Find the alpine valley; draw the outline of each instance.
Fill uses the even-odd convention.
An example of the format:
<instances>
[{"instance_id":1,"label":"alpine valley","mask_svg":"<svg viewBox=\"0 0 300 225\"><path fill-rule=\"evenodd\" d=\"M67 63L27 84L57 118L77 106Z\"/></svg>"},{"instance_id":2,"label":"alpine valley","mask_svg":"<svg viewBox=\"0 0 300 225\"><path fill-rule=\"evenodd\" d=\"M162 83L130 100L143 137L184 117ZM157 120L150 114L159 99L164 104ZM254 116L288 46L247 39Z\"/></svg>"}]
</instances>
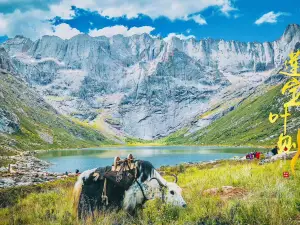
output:
<instances>
[{"instance_id":1,"label":"alpine valley","mask_svg":"<svg viewBox=\"0 0 300 225\"><path fill-rule=\"evenodd\" d=\"M93 37L83 34L78 35L68 40L63 40L55 36L44 36L36 42L20 35L10 39L0 45L0 66L1 70L0 81L0 146L12 149L40 148L65 147L62 140L68 140L67 147L78 147L117 143L122 144L128 142L158 142L164 144L195 144L268 145L275 140L280 130L280 124L272 129L268 121L269 111L280 112L284 99L279 88L285 77L278 74L289 54L300 47L300 25L293 24L288 26L281 37L273 42L253 43L207 39L200 40L190 39L182 40L176 37L162 39L145 34L126 37L119 35L111 37ZM294 134L300 122L296 115L288 129Z\"/></svg>"}]
</instances>

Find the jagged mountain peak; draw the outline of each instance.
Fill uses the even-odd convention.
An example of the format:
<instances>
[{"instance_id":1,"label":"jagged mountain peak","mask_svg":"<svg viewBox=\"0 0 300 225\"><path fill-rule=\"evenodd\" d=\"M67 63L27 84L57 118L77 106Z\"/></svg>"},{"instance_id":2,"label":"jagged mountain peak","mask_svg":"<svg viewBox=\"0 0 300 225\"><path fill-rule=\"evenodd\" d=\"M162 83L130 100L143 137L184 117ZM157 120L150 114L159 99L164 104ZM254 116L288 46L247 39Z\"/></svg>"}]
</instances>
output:
<instances>
[{"instance_id":1,"label":"jagged mountain peak","mask_svg":"<svg viewBox=\"0 0 300 225\"><path fill-rule=\"evenodd\" d=\"M13 42L18 43L30 42L32 43L33 41L26 37L22 35L17 35L13 38L10 38L5 41L5 43L9 43Z\"/></svg>"},{"instance_id":2,"label":"jagged mountain peak","mask_svg":"<svg viewBox=\"0 0 300 225\"><path fill-rule=\"evenodd\" d=\"M300 35L300 25L296 24L292 24L288 25L284 32L284 33L281 38L283 40L288 43L290 43L293 39L293 37L298 36Z\"/></svg>"},{"instance_id":3,"label":"jagged mountain peak","mask_svg":"<svg viewBox=\"0 0 300 225\"><path fill-rule=\"evenodd\" d=\"M38 40L36 41L43 40L57 40L62 41L64 40L59 37L54 35L44 35Z\"/></svg>"},{"instance_id":4,"label":"jagged mountain peak","mask_svg":"<svg viewBox=\"0 0 300 225\"><path fill-rule=\"evenodd\" d=\"M218 96L222 99L223 89L234 89L245 83L244 92L236 94L239 98L247 96L248 88L254 88L268 78L271 70L280 67L288 55L300 41L299 25L290 25L287 29L283 38L273 42L260 43L217 40L210 38L199 40L192 38L185 40L175 37L168 41L146 34L139 34L131 36L116 35L112 37L92 37L86 34L80 34L68 40L63 40L54 36L45 36L34 42L27 41L22 37L16 37L2 44L12 61L18 73L39 91L61 113L83 119L106 121L104 117L115 119L114 124L102 127L112 127L117 124L117 131L126 133L141 138L151 139L167 135L181 127L196 115L202 113L208 109L214 96Z\"/></svg>"},{"instance_id":5,"label":"jagged mountain peak","mask_svg":"<svg viewBox=\"0 0 300 225\"><path fill-rule=\"evenodd\" d=\"M91 40L96 38L90 36L90 35L82 33L81 33L77 35L76 35L70 39L66 41L79 40L89 40L90 39Z\"/></svg>"},{"instance_id":6,"label":"jagged mountain peak","mask_svg":"<svg viewBox=\"0 0 300 225\"><path fill-rule=\"evenodd\" d=\"M300 25L298 24L289 24L286 28L284 32L284 36L285 35L289 33L295 33L299 31L300 31Z\"/></svg>"},{"instance_id":7,"label":"jagged mountain peak","mask_svg":"<svg viewBox=\"0 0 300 225\"><path fill-rule=\"evenodd\" d=\"M22 35L15 35L15 37L13 38L18 39L26 39L26 37Z\"/></svg>"},{"instance_id":8,"label":"jagged mountain peak","mask_svg":"<svg viewBox=\"0 0 300 225\"><path fill-rule=\"evenodd\" d=\"M197 41L195 37L189 37L185 39L183 39L177 36L172 36L171 38L167 39L165 39L167 43L168 42L172 42L176 41L183 42L195 42Z\"/></svg>"},{"instance_id":9,"label":"jagged mountain peak","mask_svg":"<svg viewBox=\"0 0 300 225\"><path fill-rule=\"evenodd\" d=\"M213 42L224 42L233 43L231 42L240 43L245 43L235 40L230 40L216 39L209 37L197 40L196 38L192 37L190 37L186 39L182 39L177 36L173 36L169 39L165 39L160 37L151 36L150 34L146 33L139 34L135 34L131 36L125 36L121 34L118 34L111 37L102 36L92 37L87 34L82 34L82 33L75 36L68 40L92 39L113 39L117 40L124 39L122 40L135 39L140 39L157 40L167 42L191 42L195 43L206 42L212 43ZM296 24L289 24L286 28L282 36L283 37L289 36L297 33L300 32L300 25ZM8 42L17 41L15 40L22 41L29 41L33 42L28 38L27 38L22 35L17 35L13 38L8 39L5 43ZM44 35L41 39L58 39L62 41L64 41L64 40L56 36L52 35ZM249 42L252 43L260 43L258 42Z\"/></svg>"}]
</instances>

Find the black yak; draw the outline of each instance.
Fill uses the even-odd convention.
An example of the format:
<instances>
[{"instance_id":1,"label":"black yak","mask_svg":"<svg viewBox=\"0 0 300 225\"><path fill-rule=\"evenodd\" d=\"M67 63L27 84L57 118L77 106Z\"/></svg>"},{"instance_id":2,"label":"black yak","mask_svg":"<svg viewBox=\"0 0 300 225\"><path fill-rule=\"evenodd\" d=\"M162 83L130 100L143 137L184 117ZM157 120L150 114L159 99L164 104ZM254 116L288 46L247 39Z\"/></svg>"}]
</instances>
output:
<instances>
[{"instance_id":1,"label":"black yak","mask_svg":"<svg viewBox=\"0 0 300 225\"><path fill-rule=\"evenodd\" d=\"M149 161L136 160L134 163L134 169L126 173L133 180L127 185L119 185L111 179L105 179L105 174L111 172L111 167L98 168L85 171L79 176L74 188L74 205L79 218L84 218L89 215L93 215L95 210L99 211L109 209L122 208L132 214L138 206L141 206L148 200L159 198L164 202L176 206L186 207L186 204L181 195L182 189L174 182L167 182L157 171Z\"/></svg>"}]
</instances>

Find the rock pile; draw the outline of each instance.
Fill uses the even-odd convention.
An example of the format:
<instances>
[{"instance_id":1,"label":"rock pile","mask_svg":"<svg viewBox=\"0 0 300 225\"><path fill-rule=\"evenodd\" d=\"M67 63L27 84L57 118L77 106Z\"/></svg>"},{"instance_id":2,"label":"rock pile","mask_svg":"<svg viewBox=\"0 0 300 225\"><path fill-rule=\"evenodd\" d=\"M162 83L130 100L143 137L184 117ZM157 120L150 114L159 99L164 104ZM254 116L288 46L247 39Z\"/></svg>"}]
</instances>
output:
<instances>
[{"instance_id":1,"label":"rock pile","mask_svg":"<svg viewBox=\"0 0 300 225\"><path fill-rule=\"evenodd\" d=\"M0 188L4 188L16 186L29 185L39 183L46 182L67 177L67 175L60 173L52 173L45 171L50 164L35 157L31 152L26 152L19 155L6 157L16 162L15 164L11 164L6 167L0 167ZM68 176L75 176L75 174L68 174Z\"/></svg>"}]
</instances>

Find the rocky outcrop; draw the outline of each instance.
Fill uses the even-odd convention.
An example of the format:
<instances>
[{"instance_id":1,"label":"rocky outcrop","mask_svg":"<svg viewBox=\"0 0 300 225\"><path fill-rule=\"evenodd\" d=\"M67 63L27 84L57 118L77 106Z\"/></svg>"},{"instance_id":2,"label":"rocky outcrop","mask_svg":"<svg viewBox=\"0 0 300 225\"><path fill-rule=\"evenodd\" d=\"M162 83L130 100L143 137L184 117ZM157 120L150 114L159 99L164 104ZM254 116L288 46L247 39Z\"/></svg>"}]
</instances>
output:
<instances>
[{"instance_id":1,"label":"rocky outcrop","mask_svg":"<svg viewBox=\"0 0 300 225\"><path fill-rule=\"evenodd\" d=\"M44 132L38 131L39 137L45 142L49 144L53 144L53 136L49 134Z\"/></svg>"},{"instance_id":2,"label":"rocky outcrop","mask_svg":"<svg viewBox=\"0 0 300 225\"><path fill-rule=\"evenodd\" d=\"M59 173L54 173L46 172L46 170L50 164L46 162L35 157L32 152L24 152L18 155L12 156L0 156L0 160L4 159L8 159L15 162L14 164L10 164L6 167L0 167L0 188L5 188L9 187L29 185L46 182L67 177L65 174ZM68 174L72 176L75 176L75 174Z\"/></svg>"},{"instance_id":3,"label":"rocky outcrop","mask_svg":"<svg viewBox=\"0 0 300 225\"><path fill-rule=\"evenodd\" d=\"M11 134L16 133L20 131L20 124L19 119L16 114L13 113L8 111L3 108L0 108L0 133L6 133Z\"/></svg>"},{"instance_id":4,"label":"rocky outcrop","mask_svg":"<svg viewBox=\"0 0 300 225\"><path fill-rule=\"evenodd\" d=\"M88 147L90 142L97 146L104 142L108 143L112 143L99 132L87 126L83 126L61 115L50 105L43 98L40 94L23 81L14 75L6 72L0 71L0 155L10 155L10 150L31 150L45 148L51 148L50 144L55 144L56 147L65 148L68 141L68 147Z\"/></svg>"},{"instance_id":5,"label":"rocky outcrop","mask_svg":"<svg viewBox=\"0 0 300 225\"><path fill-rule=\"evenodd\" d=\"M11 61L9 56L6 51L5 48L4 48L0 46L0 69L4 71L10 72L14 72L14 67Z\"/></svg>"},{"instance_id":6,"label":"rocky outcrop","mask_svg":"<svg viewBox=\"0 0 300 225\"><path fill-rule=\"evenodd\" d=\"M272 70L280 67L288 55L300 41L300 26L295 24L287 27L282 37L273 42L253 43L207 39L197 41L196 39L181 40L175 37L165 40L145 34L128 37L117 35L110 38L102 37L92 37L82 34L76 36L67 41L54 36L45 36L34 42L22 36L18 36L5 42L2 46L11 57L11 61L18 74L39 91L50 104L63 114L76 117L80 119L87 118L92 122L102 115L103 110L114 120L120 121L118 129L128 135L146 139L153 139L168 135L194 120L195 116L205 112L216 103L215 99L220 102L226 102L245 98L255 91L255 87L262 83L272 75ZM199 122L200 126L209 124L214 118ZM244 86L236 84L244 82ZM217 115L223 115L222 111Z\"/></svg>"}]
</instances>

